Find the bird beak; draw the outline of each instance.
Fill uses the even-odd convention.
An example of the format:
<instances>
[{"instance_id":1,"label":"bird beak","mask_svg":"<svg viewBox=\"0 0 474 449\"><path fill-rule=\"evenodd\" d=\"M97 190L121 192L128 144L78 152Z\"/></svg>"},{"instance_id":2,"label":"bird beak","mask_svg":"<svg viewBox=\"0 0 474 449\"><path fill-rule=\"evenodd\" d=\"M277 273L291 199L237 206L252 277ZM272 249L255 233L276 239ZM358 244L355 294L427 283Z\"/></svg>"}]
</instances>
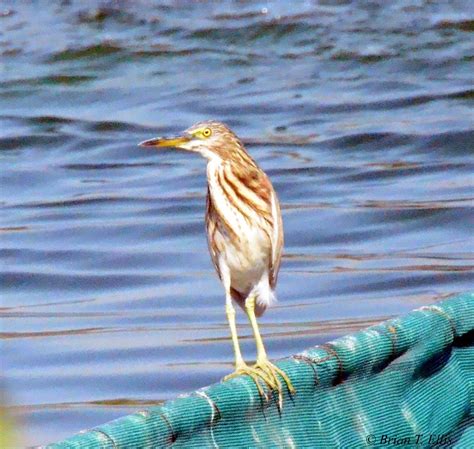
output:
<instances>
[{"instance_id":1,"label":"bird beak","mask_svg":"<svg viewBox=\"0 0 474 449\"><path fill-rule=\"evenodd\" d=\"M190 141L192 137L187 135L180 135L182 136L168 137L160 137L147 140L140 142L137 146L144 147L169 147L178 148L182 145Z\"/></svg>"}]
</instances>

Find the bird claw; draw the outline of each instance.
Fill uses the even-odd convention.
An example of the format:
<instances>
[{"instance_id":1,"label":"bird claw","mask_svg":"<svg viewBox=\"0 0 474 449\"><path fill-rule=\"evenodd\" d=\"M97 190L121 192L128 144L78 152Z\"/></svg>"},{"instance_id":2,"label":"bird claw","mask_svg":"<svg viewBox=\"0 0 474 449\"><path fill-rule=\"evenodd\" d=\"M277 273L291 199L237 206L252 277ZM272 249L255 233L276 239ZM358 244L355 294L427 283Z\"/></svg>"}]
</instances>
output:
<instances>
[{"instance_id":1,"label":"bird claw","mask_svg":"<svg viewBox=\"0 0 474 449\"><path fill-rule=\"evenodd\" d=\"M252 378L258 390L260 397L267 397L260 382L263 381L268 387L272 391L278 392L278 407L281 412L283 404L283 394L282 383L279 378L279 375L284 381L290 394L294 394L296 390L294 388L291 382L285 372L273 364L268 360L264 360L260 360L252 367L245 365L238 366L234 372L224 377L224 381L234 378L241 375L247 375Z\"/></svg>"},{"instance_id":2,"label":"bird claw","mask_svg":"<svg viewBox=\"0 0 474 449\"><path fill-rule=\"evenodd\" d=\"M296 390L295 389L292 384L285 372L276 366L267 359L258 360L254 367L263 372L270 378L272 384L268 384L271 390L278 392L278 407L281 412L283 405L283 394L282 383L279 378L279 376L283 379L290 394L294 394Z\"/></svg>"},{"instance_id":3,"label":"bird claw","mask_svg":"<svg viewBox=\"0 0 474 449\"><path fill-rule=\"evenodd\" d=\"M237 367L235 371L229 375L225 376L223 380L226 381L239 376L244 375L248 375L254 382L261 397L266 397L265 393L260 382L262 380L267 384L269 388L272 388L272 382L270 378L261 370L244 364Z\"/></svg>"}]
</instances>

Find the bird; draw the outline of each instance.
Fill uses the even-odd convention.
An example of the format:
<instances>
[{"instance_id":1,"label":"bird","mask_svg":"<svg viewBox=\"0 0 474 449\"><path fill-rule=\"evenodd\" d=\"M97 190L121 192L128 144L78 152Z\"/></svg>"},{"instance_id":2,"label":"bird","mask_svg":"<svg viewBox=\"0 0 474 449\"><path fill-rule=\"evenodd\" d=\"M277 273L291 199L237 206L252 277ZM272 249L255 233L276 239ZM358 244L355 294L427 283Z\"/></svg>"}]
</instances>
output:
<instances>
[{"instance_id":1,"label":"bird","mask_svg":"<svg viewBox=\"0 0 474 449\"><path fill-rule=\"evenodd\" d=\"M205 219L209 252L217 274L225 289L225 310L230 329L235 359L235 371L224 377L224 381L244 374L253 379L260 395L264 395L264 386L278 393L278 403L281 409L283 398L283 382L291 395L296 391L287 374L269 360L261 335L257 320L276 299L275 292L281 261L284 237L280 204L274 188L268 177L246 150L242 142L228 126L218 121L204 121L193 125L175 137L158 137L140 142L139 146L149 148L173 148L199 154L207 160L207 194ZM245 362L241 352L237 330L235 304L239 305L246 314L253 331L257 353L256 363L251 367Z\"/></svg>"}]
</instances>

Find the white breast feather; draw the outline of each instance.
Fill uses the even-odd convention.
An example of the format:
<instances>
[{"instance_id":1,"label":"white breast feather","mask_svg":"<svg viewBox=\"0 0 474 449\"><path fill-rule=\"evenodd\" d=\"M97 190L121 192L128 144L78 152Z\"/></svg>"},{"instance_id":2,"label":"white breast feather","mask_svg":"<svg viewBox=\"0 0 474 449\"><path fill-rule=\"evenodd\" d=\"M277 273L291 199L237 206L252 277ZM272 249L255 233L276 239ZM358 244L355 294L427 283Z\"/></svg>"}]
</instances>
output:
<instances>
[{"instance_id":1,"label":"white breast feather","mask_svg":"<svg viewBox=\"0 0 474 449\"><path fill-rule=\"evenodd\" d=\"M239 248L229 243L224 245L225 249L220 256L230 269L232 286L240 292L249 292L253 289L257 290L259 303L269 304L273 298L268 279L268 249L269 244L267 235L259 227L250 225L244 217L229 204L227 197L217 181L217 171L222 168L218 162L210 161L207 170L211 195L214 203L229 224L237 233L241 239Z\"/></svg>"}]
</instances>

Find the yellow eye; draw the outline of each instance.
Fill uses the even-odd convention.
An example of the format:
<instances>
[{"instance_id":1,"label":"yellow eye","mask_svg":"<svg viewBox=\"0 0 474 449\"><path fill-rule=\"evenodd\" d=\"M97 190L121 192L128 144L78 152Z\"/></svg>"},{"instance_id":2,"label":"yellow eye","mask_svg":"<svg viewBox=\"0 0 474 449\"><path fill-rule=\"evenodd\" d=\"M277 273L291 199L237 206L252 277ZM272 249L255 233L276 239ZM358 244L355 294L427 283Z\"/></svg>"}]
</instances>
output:
<instances>
[{"instance_id":1,"label":"yellow eye","mask_svg":"<svg viewBox=\"0 0 474 449\"><path fill-rule=\"evenodd\" d=\"M212 132L210 128L206 128L202 131L202 135L207 138L211 136Z\"/></svg>"}]
</instances>

